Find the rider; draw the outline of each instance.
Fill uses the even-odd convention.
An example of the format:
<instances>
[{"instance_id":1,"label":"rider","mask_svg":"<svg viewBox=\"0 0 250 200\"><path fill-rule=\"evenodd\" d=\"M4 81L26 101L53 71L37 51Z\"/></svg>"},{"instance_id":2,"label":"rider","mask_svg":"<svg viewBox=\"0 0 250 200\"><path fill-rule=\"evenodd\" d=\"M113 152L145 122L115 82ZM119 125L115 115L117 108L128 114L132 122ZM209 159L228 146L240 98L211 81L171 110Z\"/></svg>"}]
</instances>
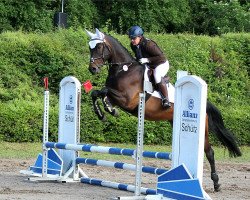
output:
<instances>
[{"instance_id":1,"label":"rider","mask_svg":"<svg viewBox=\"0 0 250 200\"><path fill-rule=\"evenodd\" d=\"M130 39L131 39L131 45L130 43L131 48L135 54L137 60L142 64L147 64L151 69L155 69L153 71L155 81L159 91L162 97L162 104L163 108L168 108L172 105L169 102L167 89L166 84L163 77L166 75L169 69L169 63L165 56L161 50L156 43L152 40L148 39L143 36L144 32L142 28L141 27L136 25L137 26L132 26L129 30L128 34Z\"/></svg>"}]
</instances>

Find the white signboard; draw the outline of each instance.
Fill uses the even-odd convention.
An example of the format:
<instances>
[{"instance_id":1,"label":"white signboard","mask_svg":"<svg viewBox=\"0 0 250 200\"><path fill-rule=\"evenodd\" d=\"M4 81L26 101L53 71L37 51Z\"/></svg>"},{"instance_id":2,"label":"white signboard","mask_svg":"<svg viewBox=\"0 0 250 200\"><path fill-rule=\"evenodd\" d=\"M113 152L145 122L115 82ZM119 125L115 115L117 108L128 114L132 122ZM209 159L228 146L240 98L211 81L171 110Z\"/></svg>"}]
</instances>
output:
<instances>
[{"instance_id":1,"label":"white signboard","mask_svg":"<svg viewBox=\"0 0 250 200\"><path fill-rule=\"evenodd\" d=\"M200 78L196 76L187 75L185 76L180 76L175 85L175 94L174 117L173 136L172 163L172 167L176 167L183 163L186 165L191 174L194 178L198 178L202 183L203 169L204 146L205 126L206 109L207 95L207 84Z\"/></svg>"},{"instance_id":2,"label":"white signboard","mask_svg":"<svg viewBox=\"0 0 250 200\"><path fill-rule=\"evenodd\" d=\"M60 83L59 106L59 127L58 142L63 143L74 144L78 144L80 139L80 106L81 90L81 86L80 82L76 78L72 76L68 76L63 79ZM67 171L72 165L72 160L75 160L76 156L76 152L72 150L63 150L59 149L59 154L63 160L63 173Z\"/></svg>"}]
</instances>

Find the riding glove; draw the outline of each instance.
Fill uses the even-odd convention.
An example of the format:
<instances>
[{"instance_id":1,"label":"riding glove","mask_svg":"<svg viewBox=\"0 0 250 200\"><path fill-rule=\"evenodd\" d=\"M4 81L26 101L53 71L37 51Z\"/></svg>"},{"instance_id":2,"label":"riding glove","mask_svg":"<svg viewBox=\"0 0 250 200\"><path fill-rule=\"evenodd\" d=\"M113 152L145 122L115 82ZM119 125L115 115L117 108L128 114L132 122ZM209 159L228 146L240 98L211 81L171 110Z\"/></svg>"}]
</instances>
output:
<instances>
[{"instance_id":1,"label":"riding glove","mask_svg":"<svg viewBox=\"0 0 250 200\"><path fill-rule=\"evenodd\" d=\"M149 59L147 58L142 58L138 60L140 61L139 62L142 64L149 63Z\"/></svg>"}]
</instances>

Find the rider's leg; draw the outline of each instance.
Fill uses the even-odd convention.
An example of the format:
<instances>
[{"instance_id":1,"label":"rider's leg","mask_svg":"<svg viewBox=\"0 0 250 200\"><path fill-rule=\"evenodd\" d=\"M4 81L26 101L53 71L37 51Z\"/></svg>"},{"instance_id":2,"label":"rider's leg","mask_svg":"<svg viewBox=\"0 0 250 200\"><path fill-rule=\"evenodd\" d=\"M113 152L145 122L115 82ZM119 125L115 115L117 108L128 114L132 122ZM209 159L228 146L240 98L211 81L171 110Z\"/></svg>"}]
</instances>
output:
<instances>
[{"instance_id":1,"label":"rider's leg","mask_svg":"<svg viewBox=\"0 0 250 200\"><path fill-rule=\"evenodd\" d=\"M162 104L163 108L167 108L171 107L171 105L168 98L168 93L166 84L164 80L164 78L161 79L163 80L159 83L157 83L157 85L161 94L162 98Z\"/></svg>"},{"instance_id":2,"label":"rider's leg","mask_svg":"<svg viewBox=\"0 0 250 200\"><path fill-rule=\"evenodd\" d=\"M168 93L166 84L163 77L167 74L169 68L169 64L167 60L166 62L158 66L154 69L154 77L160 93L161 93L162 99L162 104L164 108L169 108L171 105L168 98Z\"/></svg>"}]
</instances>

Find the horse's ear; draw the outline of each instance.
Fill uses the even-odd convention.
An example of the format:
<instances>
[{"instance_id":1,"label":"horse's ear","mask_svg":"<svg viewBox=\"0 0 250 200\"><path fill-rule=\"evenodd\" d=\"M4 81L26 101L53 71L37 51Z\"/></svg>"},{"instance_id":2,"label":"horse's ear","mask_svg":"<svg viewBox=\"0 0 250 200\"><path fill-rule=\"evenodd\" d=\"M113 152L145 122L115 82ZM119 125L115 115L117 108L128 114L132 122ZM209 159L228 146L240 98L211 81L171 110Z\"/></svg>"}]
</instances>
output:
<instances>
[{"instance_id":1,"label":"horse's ear","mask_svg":"<svg viewBox=\"0 0 250 200\"><path fill-rule=\"evenodd\" d=\"M94 34L89 31L85 29L86 32L89 37L92 38L96 35Z\"/></svg>"},{"instance_id":2,"label":"horse's ear","mask_svg":"<svg viewBox=\"0 0 250 200\"><path fill-rule=\"evenodd\" d=\"M96 35L97 35L99 39L104 40L104 34L101 32L96 28Z\"/></svg>"}]
</instances>

